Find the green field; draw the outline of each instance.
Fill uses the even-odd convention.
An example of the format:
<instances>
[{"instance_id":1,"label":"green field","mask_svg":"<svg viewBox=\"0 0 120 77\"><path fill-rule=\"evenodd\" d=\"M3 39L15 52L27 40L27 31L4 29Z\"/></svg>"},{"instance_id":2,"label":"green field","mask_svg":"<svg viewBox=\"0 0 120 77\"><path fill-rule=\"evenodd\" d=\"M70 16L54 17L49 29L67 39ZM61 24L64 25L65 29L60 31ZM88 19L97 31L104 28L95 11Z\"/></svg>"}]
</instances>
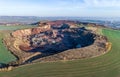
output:
<instances>
[{"instance_id":1,"label":"green field","mask_svg":"<svg viewBox=\"0 0 120 77\"><path fill-rule=\"evenodd\" d=\"M2 42L2 38L3 38L5 33L0 31L0 63L6 63L16 60L16 58L10 53L11 52L7 50L7 49Z\"/></svg>"},{"instance_id":2,"label":"green field","mask_svg":"<svg viewBox=\"0 0 120 77\"><path fill-rule=\"evenodd\" d=\"M4 36L4 34L5 36L8 31L5 30L15 30L19 29L30 28L34 26L8 26L0 25L0 63L7 63L13 61L14 61L17 59L10 53L11 52L7 50L7 49L2 42L2 40Z\"/></svg>"},{"instance_id":3,"label":"green field","mask_svg":"<svg viewBox=\"0 0 120 77\"><path fill-rule=\"evenodd\" d=\"M86 59L82 60L68 61L51 62L45 63L39 63L31 65L22 66L11 71L7 72L0 72L0 77L120 77L120 31L111 30L107 29L103 29L103 31L102 31L104 35L106 35L109 39L111 43L112 41L112 50L106 54L95 58Z\"/></svg>"},{"instance_id":4,"label":"green field","mask_svg":"<svg viewBox=\"0 0 120 77\"><path fill-rule=\"evenodd\" d=\"M0 30L14 30L27 28L34 27L31 25L27 25L23 26L25 25L21 26L23 25L15 26L10 26L0 25Z\"/></svg>"}]
</instances>

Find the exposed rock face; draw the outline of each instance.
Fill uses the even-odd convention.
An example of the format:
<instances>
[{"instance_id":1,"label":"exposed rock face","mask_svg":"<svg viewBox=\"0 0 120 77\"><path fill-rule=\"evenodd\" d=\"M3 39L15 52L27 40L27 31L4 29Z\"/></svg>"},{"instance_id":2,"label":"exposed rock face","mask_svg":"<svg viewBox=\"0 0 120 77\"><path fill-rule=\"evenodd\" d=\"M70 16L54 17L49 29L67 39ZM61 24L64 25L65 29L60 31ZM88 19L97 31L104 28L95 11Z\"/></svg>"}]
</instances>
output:
<instances>
[{"instance_id":1,"label":"exposed rock face","mask_svg":"<svg viewBox=\"0 0 120 77\"><path fill-rule=\"evenodd\" d=\"M46 24L45 22L39 23L39 27L28 29L14 31L13 34L12 32L10 38L6 40L6 45L10 51L16 55L17 56L18 56L20 63L27 62L25 61L30 61L38 59L37 61L41 61L42 60L46 61L63 60L64 58L69 59L75 59L84 58L95 56L104 53L106 49L106 45L105 43L107 42L107 38L103 37L104 36L97 35L92 32L88 30L83 27L82 28L77 26L77 22L73 21L66 21L63 20L59 21L48 21ZM8 41L11 40L12 42L12 43ZM46 57L49 56L52 55L51 57Z\"/></svg>"},{"instance_id":2,"label":"exposed rock face","mask_svg":"<svg viewBox=\"0 0 120 77\"><path fill-rule=\"evenodd\" d=\"M31 46L29 46L33 48L33 50L29 50L33 52L35 51L39 51L45 53L55 53L70 49L76 48L77 45L77 48L79 44L79 47L84 47L90 45L94 42L94 39L92 39L96 36L95 35L86 30L87 31L83 31L83 29L79 28L75 29L54 29L50 30L37 34L30 36L30 42ZM26 49L21 48L24 50Z\"/></svg>"},{"instance_id":3,"label":"exposed rock face","mask_svg":"<svg viewBox=\"0 0 120 77\"><path fill-rule=\"evenodd\" d=\"M24 30L18 30L12 33L12 36L15 37L22 37L27 36L32 34L31 29L26 29Z\"/></svg>"},{"instance_id":4,"label":"exposed rock face","mask_svg":"<svg viewBox=\"0 0 120 77\"><path fill-rule=\"evenodd\" d=\"M12 36L15 37L23 37L31 35L40 33L41 32L46 31L50 29L50 25L43 25L45 26L40 27L42 26L39 27L30 29L18 30L12 33Z\"/></svg>"},{"instance_id":5,"label":"exposed rock face","mask_svg":"<svg viewBox=\"0 0 120 77\"><path fill-rule=\"evenodd\" d=\"M78 22L74 21L62 20L58 20L56 21L48 21L47 24L49 24L53 26L54 25L58 26L62 24L67 24L71 26L74 26L74 28L77 23L78 25ZM39 25L41 24L40 22ZM46 23L46 22L45 21L45 23Z\"/></svg>"}]
</instances>

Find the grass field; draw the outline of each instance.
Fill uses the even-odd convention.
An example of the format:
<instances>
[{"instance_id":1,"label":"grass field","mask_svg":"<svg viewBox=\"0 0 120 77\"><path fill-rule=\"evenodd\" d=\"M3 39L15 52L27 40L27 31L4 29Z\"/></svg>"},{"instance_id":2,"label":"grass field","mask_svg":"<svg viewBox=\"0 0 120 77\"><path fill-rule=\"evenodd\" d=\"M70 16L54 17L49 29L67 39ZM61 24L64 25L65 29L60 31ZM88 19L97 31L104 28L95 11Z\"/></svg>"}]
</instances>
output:
<instances>
[{"instance_id":1,"label":"grass field","mask_svg":"<svg viewBox=\"0 0 120 77\"><path fill-rule=\"evenodd\" d=\"M25 25L21 26L23 25L15 26L10 26L0 25L0 30L15 30L20 29L34 27L31 25Z\"/></svg>"},{"instance_id":2,"label":"grass field","mask_svg":"<svg viewBox=\"0 0 120 77\"><path fill-rule=\"evenodd\" d=\"M9 52L11 51L8 51L2 42L2 37L3 39L4 35L6 35L7 31L5 30L14 30L26 28L30 28L34 26L8 26L0 25L0 63L6 63L16 60L16 58Z\"/></svg>"},{"instance_id":3,"label":"grass field","mask_svg":"<svg viewBox=\"0 0 120 77\"><path fill-rule=\"evenodd\" d=\"M5 33L5 32L0 31L0 63L6 63L16 60L16 58L10 53L11 52L7 50L7 49L2 42L2 38L4 37Z\"/></svg>"},{"instance_id":4,"label":"grass field","mask_svg":"<svg viewBox=\"0 0 120 77\"><path fill-rule=\"evenodd\" d=\"M111 43L112 41L112 50L106 54L95 58L86 59L82 60L68 61L51 62L45 63L39 63L31 65L22 66L19 68L17 68L11 71L7 72L0 72L0 77L120 77L120 31L111 30L107 29L103 29L103 31L102 31L104 35L106 35L109 39Z\"/></svg>"}]
</instances>

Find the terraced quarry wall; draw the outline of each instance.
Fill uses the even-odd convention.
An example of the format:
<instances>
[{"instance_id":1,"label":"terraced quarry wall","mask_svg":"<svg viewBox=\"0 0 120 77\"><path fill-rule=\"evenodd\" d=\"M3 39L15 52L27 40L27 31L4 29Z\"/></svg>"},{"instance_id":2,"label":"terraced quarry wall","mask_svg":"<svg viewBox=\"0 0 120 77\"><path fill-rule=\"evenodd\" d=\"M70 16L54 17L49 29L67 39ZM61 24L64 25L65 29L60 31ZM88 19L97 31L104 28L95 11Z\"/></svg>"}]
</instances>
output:
<instances>
[{"instance_id":1,"label":"terraced quarry wall","mask_svg":"<svg viewBox=\"0 0 120 77\"><path fill-rule=\"evenodd\" d=\"M83 27L77 27L75 22L72 26L70 22L69 25L67 21L67 23L62 23L58 25L54 22L55 24L52 23L51 25L47 23L45 23L39 24L39 27L29 29L17 30L11 33L8 37L4 39L5 44L10 51L16 56L18 57L18 60L16 62L12 62L8 64L11 65L18 65L27 63L32 62L43 62L50 61L65 60L69 60L85 58L93 57L98 56L105 53L107 49L106 46L107 41L108 41L106 37L99 35L95 34L90 30L88 30Z\"/></svg>"},{"instance_id":2,"label":"terraced quarry wall","mask_svg":"<svg viewBox=\"0 0 120 77\"><path fill-rule=\"evenodd\" d=\"M25 77L54 77L52 76L59 77L119 77L120 75L120 57L119 59L120 54L119 50L120 50L119 44L120 40L120 31L105 29L102 30L102 31L104 35L108 37L109 40L112 44L112 48L108 53L98 57L87 59L78 60L68 61L64 60L66 61L49 62L42 63L38 63L22 66L11 71L7 72L0 72L0 77L20 77L18 76ZM26 72L28 73L25 73Z\"/></svg>"}]
</instances>

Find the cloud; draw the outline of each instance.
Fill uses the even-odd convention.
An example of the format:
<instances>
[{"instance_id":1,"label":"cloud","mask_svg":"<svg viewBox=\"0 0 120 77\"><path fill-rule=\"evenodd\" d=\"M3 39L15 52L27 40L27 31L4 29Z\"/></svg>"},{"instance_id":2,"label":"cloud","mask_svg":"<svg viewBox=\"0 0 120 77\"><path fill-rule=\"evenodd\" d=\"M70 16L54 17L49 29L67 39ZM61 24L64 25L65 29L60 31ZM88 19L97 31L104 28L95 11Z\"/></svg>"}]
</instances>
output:
<instances>
[{"instance_id":1,"label":"cloud","mask_svg":"<svg viewBox=\"0 0 120 77\"><path fill-rule=\"evenodd\" d=\"M19 15L23 14L22 15L26 14L26 15L30 14L31 15L39 15L43 16L47 15L51 16L51 15L55 16L54 15L58 16L61 15L66 16L64 15L68 16L66 15L79 16L79 15L84 16L82 15L87 16L85 15L90 16L100 15L102 16L104 15L105 16L109 14L112 16L117 15L119 16L120 12L120 0L0 0L0 15L6 14L7 15L14 14Z\"/></svg>"},{"instance_id":2,"label":"cloud","mask_svg":"<svg viewBox=\"0 0 120 77\"><path fill-rule=\"evenodd\" d=\"M112 8L116 7L118 8L119 6L120 8L120 0L82 0L84 1L84 5L91 7L114 7Z\"/></svg>"},{"instance_id":3,"label":"cloud","mask_svg":"<svg viewBox=\"0 0 120 77\"><path fill-rule=\"evenodd\" d=\"M116 9L120 8L120 0L56 0L55 2L55 6L52 7L63 9L61 8L66 9L78 9L91 8L104 8L102 9L107 8L118 8Z\"/></svg>"}]
</instances>

